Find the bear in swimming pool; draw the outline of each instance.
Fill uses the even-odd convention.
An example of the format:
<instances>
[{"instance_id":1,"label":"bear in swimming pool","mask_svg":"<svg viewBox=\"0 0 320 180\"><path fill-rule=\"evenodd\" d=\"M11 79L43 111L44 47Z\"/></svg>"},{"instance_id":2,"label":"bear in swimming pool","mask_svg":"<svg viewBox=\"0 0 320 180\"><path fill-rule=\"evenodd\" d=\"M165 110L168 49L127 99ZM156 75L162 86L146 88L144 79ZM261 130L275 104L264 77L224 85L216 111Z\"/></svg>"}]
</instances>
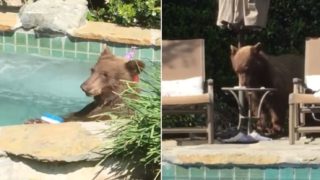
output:
<instances>
[{"instance_id":1,"label":"bear in swimming pool","mask_svg":"<svg viewBox=\"0 0 320 180\"><path fill-rule=\"evenodd\" d=\"M90 116L108 111L115 107L117 104L121 103L121 98L118 94L124 91L128 86L124 81L131 81L133 82L138 80L138 76L145 66L143 62L139 60L131 60L129 61L124 58L113 55L111 51L106 47L101 54L97 62L91 70L91 74L87 80L80 86L87 96L92 96L94 100L79 111L68 115L64 117L64 121L79 121L88 120ZM39 119L38 119L27 120L25 124L41 123L45 122Z\"/></svg>"}]
</instances>

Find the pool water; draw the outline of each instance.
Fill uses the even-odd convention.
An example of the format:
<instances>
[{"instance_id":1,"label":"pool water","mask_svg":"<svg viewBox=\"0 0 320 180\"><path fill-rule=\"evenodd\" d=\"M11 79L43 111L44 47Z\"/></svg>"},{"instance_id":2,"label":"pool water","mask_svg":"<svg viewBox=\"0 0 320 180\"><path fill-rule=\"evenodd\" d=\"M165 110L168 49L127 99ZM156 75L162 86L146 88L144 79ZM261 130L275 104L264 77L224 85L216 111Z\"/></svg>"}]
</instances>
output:
<instances>
[{"instance_id":1,"label":"pool water","mask_svg":"<svg viewBox=\"0 0 320 180\"><path fill-rule=\"evenodd\" d=\"M92 100L91 98L85 96L85 95L80 88L81 83L86 80L90 73L90 69L95 62L78 61L74 61L62 59L55 59L47 57L43 57L32 55L6 54L0 54L0 125L8 125L21 124L27 119L40 117L44 112L62 116L79 110Z\"/></svg>"}]
</instances>

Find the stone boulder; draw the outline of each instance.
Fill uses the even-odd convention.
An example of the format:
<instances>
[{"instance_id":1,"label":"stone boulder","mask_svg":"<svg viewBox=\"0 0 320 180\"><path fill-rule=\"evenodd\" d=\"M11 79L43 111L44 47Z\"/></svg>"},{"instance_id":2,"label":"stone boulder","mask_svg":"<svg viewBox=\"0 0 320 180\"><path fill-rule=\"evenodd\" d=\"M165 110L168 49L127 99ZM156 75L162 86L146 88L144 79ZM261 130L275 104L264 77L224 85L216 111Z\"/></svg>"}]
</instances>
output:
<instances>
[{"instance_id":1,"label":"stone boulder","mask_svg":"<svg viewBox=\"0 0 320 180\"><path fill-rule=\"evenodd\" d=\"M24 1L22 0L0 0L0 5L3 6L9 6L18 7L22 6Z\"/></svg>"},{"instance_id":2,"label":"stone boulder","mask_svg":"<svg viewBox=\"0 0 320 180\"><path fill-rule=\"evenodd\" d=\"M86 20L86 14L88 10L87 5L87 1L85 0L40 0L33 3L29 3L24 5L20 10L19 15L22 26L27 29L34 28L40 31L53 31L58 32L67 33L85 24Z\"/></svg>"}]
</instances>

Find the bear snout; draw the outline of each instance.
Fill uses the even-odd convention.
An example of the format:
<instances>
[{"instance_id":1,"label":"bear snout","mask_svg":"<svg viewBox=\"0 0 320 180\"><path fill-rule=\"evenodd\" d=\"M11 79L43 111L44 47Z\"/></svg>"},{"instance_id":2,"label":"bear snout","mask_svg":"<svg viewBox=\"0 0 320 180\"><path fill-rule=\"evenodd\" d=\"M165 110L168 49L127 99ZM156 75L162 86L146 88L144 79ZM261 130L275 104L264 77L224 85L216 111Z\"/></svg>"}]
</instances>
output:
<instances>
[{"instance_id":1,"label":"bear snout","mask_svg":"<svg viewBox=\"0 0 320 180\"><path fill-rule=\"evenodd\" d=\"M90 96L94 95L92 89L90 88L89 87L86 82L84 83L79 87L81 88L84 93L85 91L86 96Z\"/></svg>"},{"instance_id":2,"label":"bear snout","mask_svg":"<svg viewBox=\"0 0 320 180\"><path fill-rule=\"evenodd\" d=\"M84 91L87 96L96 96L101 94L101 89L99 88L94 84L92 84L92 82L85 81L80 87L82 90L83 91Z\"/></svg>"},{"instance_id":3,"label":"bear snout","mask_svg":"<svg viewBox=\"0 0 320 180\"><path fill-rule=\"evenodd\" d=\"M85 92L87 96L89 96L89 92L88 94L89 90L86 84L87 83L82 83L84 84L81 84L80 88L81 88L83 92Z\"/></svg>"}]
</instances>

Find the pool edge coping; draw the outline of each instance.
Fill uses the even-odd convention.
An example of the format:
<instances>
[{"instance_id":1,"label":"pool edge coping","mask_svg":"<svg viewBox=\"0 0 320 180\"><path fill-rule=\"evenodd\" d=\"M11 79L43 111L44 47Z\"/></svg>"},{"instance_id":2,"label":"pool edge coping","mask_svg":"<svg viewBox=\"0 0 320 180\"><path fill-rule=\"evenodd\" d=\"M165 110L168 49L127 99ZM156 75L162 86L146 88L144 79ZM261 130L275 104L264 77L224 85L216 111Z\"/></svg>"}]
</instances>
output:
<instances>
[{"instance_id":1,"label":"pool edge coping","mask_svg":"<svg viewBox=\"0 0 320 180\"><path fill-rule=\"evenodd\" d=\"M68 35L73 37L94 40L99 40L115 42L115 43L128 44L147 46L161 46L161 29L149 29L137 27L124 27L116 24L103 22L95 22L87 21L86 24L74 30ZM0 12L0 31L15 31L14 28L19 18L17 13L9 12ZM106 30L104 29L113 29L111 30ZM87 30L90 29L90 31Z\"/></svg>"}]
</instances>

